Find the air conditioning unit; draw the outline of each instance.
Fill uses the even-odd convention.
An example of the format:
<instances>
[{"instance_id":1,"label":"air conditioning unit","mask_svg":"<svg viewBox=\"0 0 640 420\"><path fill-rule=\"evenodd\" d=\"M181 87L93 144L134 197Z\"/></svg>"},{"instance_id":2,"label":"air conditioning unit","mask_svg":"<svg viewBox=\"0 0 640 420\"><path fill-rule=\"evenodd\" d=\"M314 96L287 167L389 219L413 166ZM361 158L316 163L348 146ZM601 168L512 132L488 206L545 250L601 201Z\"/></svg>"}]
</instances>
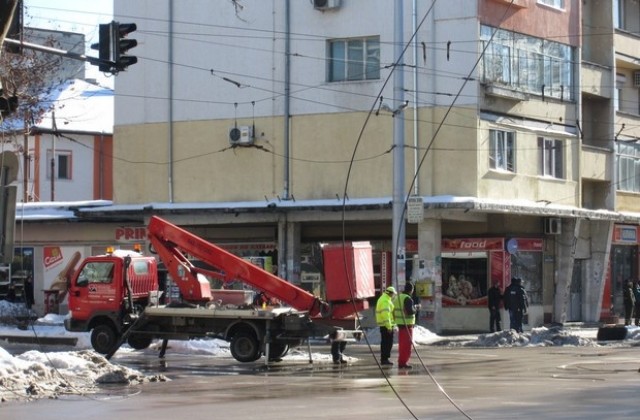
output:
<instances>
[{"instance_id":1,"label":"air conditioning unit","mask_svg":"<svg viewBox=\"0 0 640 420\"><path fill-rule=\"evenodd\" d=\"M634 87L639 88L640 88L640 71L634 71L633 74L633 79Z\"/></svg>"},{"instance_id":2,"label":"air conditioning unit","mask_svg":"<svg viewBox=\"0 0 640 420\"><path fill-rule=\"evenodd\" d=\"M559 235L561 232L561 219L559 218L545 218L544 221L544 232L545 234L554 235Z\"/></svg>"},{"instance_id":3,"label":"air conditioning unit","mask_svg":"<svg viewBox=\"0 0 640 420\"><path fill-rule=\"evenodd\" d=\"M241 146L252 145L254 141L254 135L252 126L238 126L230 129L229 132L229 141L232 146Z\"/></svg>"},{"instance_id":4,"label":"air conditioning unit","mask_svg":"<svg viewBox=\"0 0 640 420\"><path fill-rule=\"evenodd\" d=\"M341 5L341 0L313 0L313 4L315 9L320 10L326 10L339 8Z\"/></svg>"}]
</instances>

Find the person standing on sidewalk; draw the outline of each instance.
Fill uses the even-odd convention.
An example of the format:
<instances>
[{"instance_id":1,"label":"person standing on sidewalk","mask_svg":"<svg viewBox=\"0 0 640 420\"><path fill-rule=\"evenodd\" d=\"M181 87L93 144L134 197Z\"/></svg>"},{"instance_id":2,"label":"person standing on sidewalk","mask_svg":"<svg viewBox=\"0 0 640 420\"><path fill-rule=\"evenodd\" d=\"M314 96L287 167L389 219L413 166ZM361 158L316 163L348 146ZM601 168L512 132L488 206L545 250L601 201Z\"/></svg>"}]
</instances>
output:
<instances>
[{"instance_id":1,"label":"person standing on sidewalk","mask_svg":"<svg viewBox=\"0 0 640 420\"><path fill-rule=\"evenodd\" d=\"M630 281L628 281L625 288L623 290L624 315L625 319L625 327L631 324L632 317L635 304L635 297L633 289L633 283Z\"/></svg>"},{"instance_id":2,"label":"person standing on sidewalk","mask_svg":"<svg viewBox=\"0 0 640 420\"><path fill-rule=\"evenodd\" d=\"M634 310L635 326L640 326L640 283L637 279L634 283L633 287L634 297L635 299Z\"/></svg>"},{"instance_id":3,"label":"person standing on sidewalk","mask_svg":"<svg viewBox=\"0 0 640 420\"><path fill-rule=\"evenodd\" d=\"M389 286L385 290L378 299L376 306L376 322L379 327L381 339L380 347L381 355L381 365L394 365L390 360L392 347L393 347L394 329L396 329L394 318L394 309L393 298L396 294L395 287Z\"/></svg>"},{"instance_id":4,"label":"person standing on sidewalk","mask_svg":"<svg viewBox=\"0 0 640 420\"><path fill-rule=\"evenodd\" d=\"M508 307L510 315L510 328L519 333L523 333L523 320L524 316L527 312L528 304L528 296L522 284L522 279L519 277L513 277L510 285L505 292L504 300L505 304L505 307Z\"/></svg>"},{"instance_id":5,"label":"person standing on sidewalk","mask_svg":"<svg viewBox=\"0 0 640 420\"><path fill-rule=\"evenodd\" d=\"M413 339L413 330L416 319L416 315L419 305L414 304L413 296L414 287L412 283L406 282L403 293L398 295L394 303L394 316L396 324L398 327L398 368L405 369L410 369L413 367L408 363L411 355Z\"/></svg>"},{"instance_id":6,"label":"person standing on sidewalk","mask_svg":"<svg viewBox=\"0 0 640 420\"><path fill-rule=\"evenodd\" d=\"M501 323L500 306L502 299L502 294L499 287L499 283L496 281L494 281L492 287L488 291L487 295L488 299L488 308L490 312L490 331L492 332L501 331Z\"/></svg>"}]
</instances>

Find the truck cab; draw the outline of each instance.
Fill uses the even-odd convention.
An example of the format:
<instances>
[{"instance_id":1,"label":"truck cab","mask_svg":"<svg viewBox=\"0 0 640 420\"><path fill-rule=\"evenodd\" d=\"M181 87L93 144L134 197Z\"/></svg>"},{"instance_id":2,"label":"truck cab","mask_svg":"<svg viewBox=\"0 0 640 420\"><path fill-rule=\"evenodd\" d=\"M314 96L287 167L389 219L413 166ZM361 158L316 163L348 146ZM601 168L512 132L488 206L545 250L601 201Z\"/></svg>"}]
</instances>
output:
<instances>
[{"instance_id":1,"label":"truck cab","mask_svg":"<svg viewBox=\"0 0 640 420\"><path fill-rule=\"evenodd\" d=\"M133 312L141 311L148 303L150 294L158 290L157 262L155 258L145 256L133 251L118 250L109 252L105 255L89 257L83 260L71 279L68 290L69 309L71 314L65 321L65 327L70 331L89 331L97 325L106 326L112 330L106 333L120 333L124 314L130 312L128 306L133 305ZM92 335L92 342L97 338ZM99 334L94 331L94 335Z\"/></svg>"}]
</instances>

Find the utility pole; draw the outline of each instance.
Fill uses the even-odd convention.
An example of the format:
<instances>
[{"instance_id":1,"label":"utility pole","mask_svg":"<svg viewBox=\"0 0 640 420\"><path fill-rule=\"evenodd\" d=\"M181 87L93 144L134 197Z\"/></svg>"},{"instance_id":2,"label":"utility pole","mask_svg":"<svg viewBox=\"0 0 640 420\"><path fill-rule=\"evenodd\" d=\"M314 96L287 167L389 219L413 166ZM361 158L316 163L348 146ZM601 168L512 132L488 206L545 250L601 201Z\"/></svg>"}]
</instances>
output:
<instances>
[{"instance_id":1,"label":"utility pole","mask_svg":"<svg viewBox=\"0 0 640 420\"><path fill-rule=\"evenodd\" d=\"M404 61L402 56L403 52L403 0L395 0L394 25L394 85L393 89L394 95L394 106L398 108L394 111L393 128L393 189L392 212L392 251L393 255L392 266L392 284L399 286L404 285L406 278L406 247L404 215L405 201L405 152L404 148L405 138L404 131L405 127L404 120L401 110L405 103L404 96Z\"/></svg>"}]
</instances>

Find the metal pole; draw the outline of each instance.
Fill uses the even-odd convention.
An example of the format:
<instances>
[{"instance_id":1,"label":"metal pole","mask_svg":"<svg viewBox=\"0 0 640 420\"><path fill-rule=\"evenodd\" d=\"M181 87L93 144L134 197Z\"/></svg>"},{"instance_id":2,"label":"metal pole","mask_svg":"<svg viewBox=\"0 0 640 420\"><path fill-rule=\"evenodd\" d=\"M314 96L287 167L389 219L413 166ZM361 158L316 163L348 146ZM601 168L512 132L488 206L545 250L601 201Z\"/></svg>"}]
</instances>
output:
<instances>
[{"instance_id":1,"label":"metal pole","mask_svg":"<svg viewBox=\"0 0 640 420\"><path fill-rule=\"evenodd\" d=\"M393 212L392 229L393 275L392 282L397 286L404 285L405 281L405 232L404 213L405 191L404 132L405 127L402 112L394 112L393 143L394 147L393 154L393 201L392 208ZM404 64L402 56L403 50L403 0L395 0L394 25L394 61L396 65L394 69L394 107L399 110L404 103Z\"/></svg>"}]
</instances>

